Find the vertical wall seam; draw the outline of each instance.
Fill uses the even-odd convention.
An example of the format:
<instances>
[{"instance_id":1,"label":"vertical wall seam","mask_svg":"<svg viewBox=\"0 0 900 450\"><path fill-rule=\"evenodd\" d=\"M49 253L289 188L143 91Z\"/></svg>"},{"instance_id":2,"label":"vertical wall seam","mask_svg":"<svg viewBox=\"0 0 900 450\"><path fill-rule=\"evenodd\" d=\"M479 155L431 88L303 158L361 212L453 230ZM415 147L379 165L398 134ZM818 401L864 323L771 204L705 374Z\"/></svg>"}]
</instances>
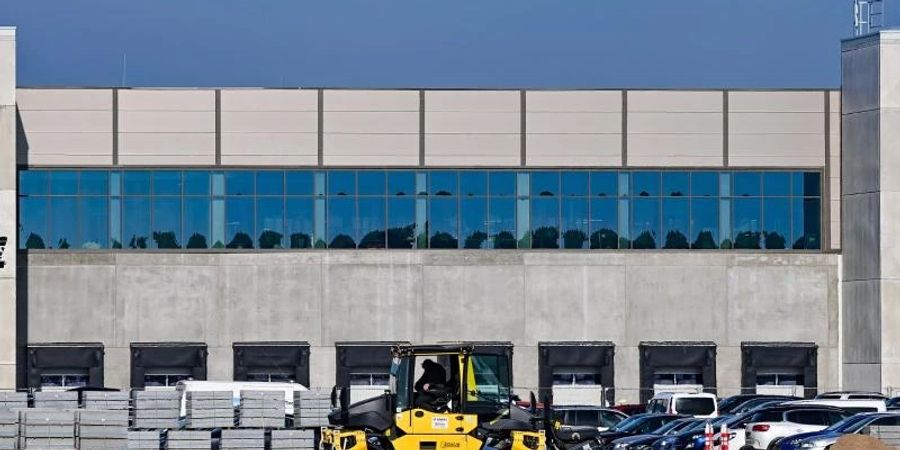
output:
<instances>
[{"instance_id":1,"label":"vertical wall seam","mask_svg":"<svg viewBox=\"0 0 900 450\"><path fill-rule=\"evenodd\" d=\"M623 89L622 94L621 117L621 164L624 168L628 166L628 122L627 118L628 114L628 91Z\"/></svg>"},{"instance_id":2,"label":"vertical wall seam","mask_svg":"<svg viewBox=\"0 0 900 450\"><path fill-rule=\"evenodd\" d=\"M729 101L729 90L723 90L723 163L723 167L728 167L730 158L729 149L730 126L729 121L730 110Z\"/></svg>"},{"instance_id":3,"label":"vertical wall seam","mask_svg":"<svg viewBox=\"0 0 900 450\"><path fill-rule=\"evenodd\" d=\"M831 132L830 103L830 91L824 90L824 115L825 165L823 185L823 197L825 200L822 205L821 211L822 217L823 242L822 249L833 250L831 238L831 222L830 218L831 204L831 180L832 176L831 157L831 149L830 136Z\"/></svg>"},{"instance_id":4,"label":"vertical wall seam","mask_svg":"<svg viewBox=\"0 0 900 450\"><path fill-rule=\"evenodd\" d=\"M323 89L318 89L317 94L317 166L324 166L324 138L323 129L324 131L323 123L324 113L323 109L324 103L324 93Z\"/></svg>"},{"instance_id":5,"label":"vertical wall seam","mask_svg":"<svg viewBox=\"0 0 900 450\"><path fill-rule=\"evenodd\" d=\"M112 165L115 166L119 165L119 101L118 103L119 89L114 87L112 90Z\"/></svg>"},{"instance_id":6,"label":"vertical wall seam","mask_svg":"<svg viewBox=\"0 0 900 450\"><path fill-rule=\"evenodd\" d=\"M419 109L418 113L419 127L418 145L419 157L419 167L425 167L425 90L419 90Z\"/></svg>"},{"instance_id":7,"label":"vertical wall seam","mask_svg":"<svg viewBox=\"0 0 900 450\"><path fill-rule=\"evenodd\" d=\"M216 88L215 93L215 165L219 167L222 163L221 152L221 90Z\"/></svg>"},{"instance_id":8,"label":"vertical wall seam","mask_svg":"<svg viewBox=\"0 0 900 450\"><path fill-rule=\"evenodd\" d=\"M527 162L526 131L527 122L526 119L526 107L527 105L526 92L524 89L520 91L520 166L525 167Z\"/></svg>"}]
</instances>

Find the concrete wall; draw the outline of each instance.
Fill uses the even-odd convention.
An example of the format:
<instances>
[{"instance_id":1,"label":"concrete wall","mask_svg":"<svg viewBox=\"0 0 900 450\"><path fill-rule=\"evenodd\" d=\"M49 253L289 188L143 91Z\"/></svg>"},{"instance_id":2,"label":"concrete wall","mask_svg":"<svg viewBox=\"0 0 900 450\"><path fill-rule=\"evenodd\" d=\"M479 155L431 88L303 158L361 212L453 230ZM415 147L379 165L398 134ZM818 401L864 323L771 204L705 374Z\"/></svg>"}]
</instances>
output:
<instances>
[{"instance_id":1,"label":"concrete wall","mask_svg":"<svg viewBox=\"0 0 900 450\"><path fill-rule=\"evenodd\" d=\"M740 384L740 344L745 341L809 341L819 345L819 386L835 389L838 381L838 256L825 254L673 253L632 252L500 251L325 251L233 254L85 253L30 253L20 272L20 283L27 292L28 342L103 342L106 348L106 383L111 386L128 385L129 343L139 341L200 341L210 345L209 378L231 379L233 341L306 340L312 344L311 384L329 387L334 381L334 342L358 340L409 340L417 343L450 340L501 340L515 343L515 385L531 389L537 385L537 345L539 341L608 340L616 344L616 384L621 398L637 399L638 375L638 344L643 341L690 340L711 341L718 344L719 387L732 394ZM68 326L57 326L63 316Z\"/></svg>"},{"instance_id":2,"label":"concrete wall","mask_svg":"<svg viewBox=\"0 0 900 450\"><path fill-rule=\"evenodd\" d=\"M16 278L17 218L16 133L16 55L15 51L16 33L14 28L0 27L0 238L6 239L6 245L0 245L0 389L15 387L17 330L16 323Z\"/></svg>"}]
</instances>

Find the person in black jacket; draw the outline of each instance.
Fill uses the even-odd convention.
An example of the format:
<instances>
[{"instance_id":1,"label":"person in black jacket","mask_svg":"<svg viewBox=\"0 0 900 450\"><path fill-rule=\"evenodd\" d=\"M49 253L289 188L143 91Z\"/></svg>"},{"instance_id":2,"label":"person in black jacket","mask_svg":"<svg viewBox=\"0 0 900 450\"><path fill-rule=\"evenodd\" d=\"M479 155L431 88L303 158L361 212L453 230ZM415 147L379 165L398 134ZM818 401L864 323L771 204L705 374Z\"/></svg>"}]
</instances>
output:
<instances>
[{"instance_id":1,"label":"person in black jacket","mask_svg":"<svg viewBox=\"0 0 900 450\"><path fill-rule=\"evenodd\" d=\"M435 403L441 395L445 393L447 380L446 370L439 364L430 359L427 359L422 362L423 373L414 386L416 393L416 405L422 407L433 407Z\"/></svg>"}]
</instances>

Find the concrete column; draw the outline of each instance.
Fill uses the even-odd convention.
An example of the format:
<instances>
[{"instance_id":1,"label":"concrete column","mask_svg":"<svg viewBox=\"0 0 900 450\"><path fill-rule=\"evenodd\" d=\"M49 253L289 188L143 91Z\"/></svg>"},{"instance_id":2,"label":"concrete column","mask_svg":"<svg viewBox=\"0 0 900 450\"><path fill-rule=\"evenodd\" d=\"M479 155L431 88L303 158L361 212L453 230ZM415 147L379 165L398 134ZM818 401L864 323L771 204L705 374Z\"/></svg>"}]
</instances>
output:
<instances>
[{"instance_id":1,"label":"concrete column","mask_svg":"<svg viewBox=\"0 0 900 450\"><path fill-rule=\"evenodd\" d=\"M842 138L843 264L843 310L842 374L843 388L879 390L900 386L900 304L900 83L900 31L884 31L876 34L844 41L842 45Z\"/></svg>"},{"instance_id":2,"label":"concrete column","mask_svg":"<svg viewBox=\"0 0 900 450\"><path fill-rule=\"evenodd\" d=\"M17 241L16 146L16 133L15 28L0 26L0 388L14 388L16 383L16 256Z\"/></svg>"}]
</instances>

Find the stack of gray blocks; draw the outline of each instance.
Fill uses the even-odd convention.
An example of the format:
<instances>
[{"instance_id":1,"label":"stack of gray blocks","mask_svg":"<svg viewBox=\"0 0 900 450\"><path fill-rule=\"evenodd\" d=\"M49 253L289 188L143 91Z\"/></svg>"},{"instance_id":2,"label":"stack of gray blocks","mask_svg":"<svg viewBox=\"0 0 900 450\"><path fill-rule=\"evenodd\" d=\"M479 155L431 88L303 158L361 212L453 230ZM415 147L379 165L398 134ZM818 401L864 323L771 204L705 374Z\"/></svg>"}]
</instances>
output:
<instances>
[{"instance_id":1,"label":"stack of gray blocks","mask_svg":"<svg viewBox=\"0 0 900 450\"><path fill-rule=\"evenodd\" d=\"M62 449L71 450L76 448L75 429L75 412L55 409L25 409L20 411L19 448L24 449Z\"/></svg>"},{"instance_id":2,"label":"stack of gray blocks","mask_svg":"<svg viewBox=\"0 0 900 450\"><path fill-rule=\"evenodd\" d=\"M264 450L265 446L265 430L261 429L226 429L221 431L221 436L219 450Z\"/></svg>"},{"instance_id":3,"label":"stack of gray blocks","mask_svg":"<svg viewBox=\"0 0 900 450\"><path fill-rule=\"evenodd\" d=\"M6 391L0 391L0 410L24 409L28 407L28 395L26 392Z\"/></svg>"},{"instance_id":4,"label":"stack of gray blocks","mask_svg":"<svg viewBox=\"0 0 900 450\"><path fill-rule=\"evenodd\" d=\"M130 397L128 392L116 391L84 391L82 399L84 409L101 410L128 410Z\"/></svg>"},{"instance_id":5,"label":"stack of gray blocks","mask_svg":"<svg viewBox=\"0 0 900 450\"><path fill-rule=\"evenodd\" d=\"M240 405L238 411L238 426L244 428L280 428L285 426L285 418L286 414L285 405L285 393L282 391L241 391Z\"/></svg>"},{"instance_id":6,"label":"stack of gray blocks","mask_svg":"<svg viewBox=\"0 0 900 450\"><path fill-rule=\"evenodd\" d=\"M315 391L295 391L294 400L294 419L295 427L300 428L316 428L329 425L327 417L331 410L331 404L330 393Z\"/></svg>"},{"instance_id":7,"label":"stack of gray blocks","mask_svg":"<svg viewBox=\"0 0 900 450\"><path fill-rule=\"evenodd\" d=\"M305 430L300 430L285 429L281 430L271 430L271 444L270 448L273 450L280 449L312 449L315 447L314 442L314 430L309 429Z\"/></svg>"},{"instance_id":8,"label":"stack of gray blocks","mask_svg":"<svg viewBox=\"0 0 900 450\"><path fill-rule=\"evenodd\" d=\"M78 450L121 450L128 446L128 425L129 419L127 410L92 410L84 409L77 411L76 417L78 446Z\"/></svg>"},{"instance_id":9,"label":"stack of gray blocks","mask_svg":"<svg viewBox=\"0 0 900 450\"><path fill-rule=\"evenodd\" d=\"M5 450L12 450L16 449L19 424L19 412L6 409L0 408L0 449Z\"/></svg>"},{"instance_id":10,"label":"stack of gray blocks","mask_svg":"<svg viewBox=\"0 0 900 450\"><path fill-rule=\"evenodd\" d=\"M78 393L74 391L39 391L33 393L34 405L35 408L59 409L74 409L78 407Z\"/></svg>"},{"instance_id":11,"label":"stack of gray blocks","mask_svg":"<svg viewBox=\"0 0 900 450\"><path fill-rule=\"evenodd\" d=\"M192 429L229 428L234 426L234 416L233 391L215 391L201 392L195 391L186 393L186 427Z\"/></svg>"},{"instance_id":12,"label":"stack of gray blocks","mask_svg":"<svg viewBox=\"0 0 900 450\"><path fill-rule=\"evenodd\" d=\"M133 427L139 429L164 429L176 427L180 415L181 399L180 393L175 391L133 391L134 399L134 418Z\"/></svg>"},{"instance_id":13,"label":"stack of gray blocks","mask_svg":"<svg viewBox=\"0 0 900 450\"><path fill-rule=\"evenodd\" d=\"M153 430L151 431L128 431L127 436L127 448L137 450L159 450L161 447L161 430Z\"/></svg>"},{"instance_id":14,"label":"stack of gray blocks","mask_svg":"<svg viewBox=\"0 0 900 450\"><path fill-rule=\"evenodd\" d=\"M210 431L178 430L172 430L167 433L166 444L166 449L170 450L181 449L199 449L212 450L212 439Z\"/></svg>"}]
</instances>

